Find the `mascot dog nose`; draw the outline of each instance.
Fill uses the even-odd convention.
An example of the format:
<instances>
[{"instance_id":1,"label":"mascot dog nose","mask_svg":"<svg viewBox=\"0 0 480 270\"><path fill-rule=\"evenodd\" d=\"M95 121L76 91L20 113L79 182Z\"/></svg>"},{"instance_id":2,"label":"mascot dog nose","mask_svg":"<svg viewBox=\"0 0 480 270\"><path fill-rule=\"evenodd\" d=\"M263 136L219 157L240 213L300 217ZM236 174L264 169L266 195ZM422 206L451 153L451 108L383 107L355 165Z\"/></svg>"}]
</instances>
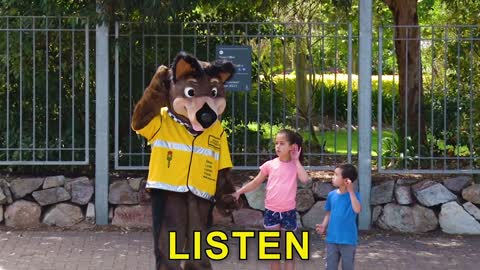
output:
<instances>
[{"instance_id":1,"label":"mascot dog nose","mask_svg":"<svg viewBox=\"0 0 480 270\"><path fill-rule=\"evenodd\" d=\"M196 116L197 120L201 125L205 129L209 127L217 120L217 116L215 112L209 107L207 103L205 103L201 109L197 111Z\"/></svg>"}]
</instances>

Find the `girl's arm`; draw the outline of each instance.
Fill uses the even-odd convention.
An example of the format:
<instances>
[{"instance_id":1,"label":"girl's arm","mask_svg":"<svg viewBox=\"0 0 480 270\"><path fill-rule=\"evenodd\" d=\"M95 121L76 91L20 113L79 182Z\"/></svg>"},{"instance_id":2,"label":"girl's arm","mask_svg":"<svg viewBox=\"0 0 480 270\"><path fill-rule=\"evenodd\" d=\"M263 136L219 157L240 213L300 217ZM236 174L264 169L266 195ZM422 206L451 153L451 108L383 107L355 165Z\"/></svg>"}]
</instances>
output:
<instances>
[{"instance_id":1,"label":"girl's arm","mask_svg":"<svg viewBox=\"0 0 480 270\"><path fill-rule=\"evenodd\" d=\"M301 164L299 160L296 161L297 175L298 177L301 182L305 184L309 181L309 177L307 173L302 164Z\"/></svg>"},{"instance_id":2,"label":"girl's arm","mask_svg":"<svg viewBox=\"0 0 480 270\"><path fill-rule=\"evenodd\" d=\"M260 171L256 177L254 179L238 190L233 194L238 201L239 196L242 194L255 190L267 177L268 176L264 174Z\"/></svg>"}]
</instances>

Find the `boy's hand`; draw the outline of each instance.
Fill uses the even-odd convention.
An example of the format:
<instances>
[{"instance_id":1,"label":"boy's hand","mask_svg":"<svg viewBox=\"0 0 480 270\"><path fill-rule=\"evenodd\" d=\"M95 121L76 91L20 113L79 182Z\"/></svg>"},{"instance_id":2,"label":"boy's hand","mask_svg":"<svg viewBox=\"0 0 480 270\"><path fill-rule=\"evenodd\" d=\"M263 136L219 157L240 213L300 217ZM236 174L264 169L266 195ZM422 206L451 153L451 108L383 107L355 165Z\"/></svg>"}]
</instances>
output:
<instances>
[{"instance_id":1,"label":"boy's hand","mask_svg":"<svg viewBox=\"0 0 480 270\"><path fill-rule=\"evenodd\" d=\"M322 224L316 224L316 225L315 229L317 233L321 235L324 234L325 234L326 228L327 227Z\"/></svg>"},{"instance_id":2,"label":"boy's hand","mask_svg":"<svg viewBox=\"0 0 480 270\"><path fill-rule=\"evenodd\" d=\"M297 146L299 145L295 144L294 143L293 148L291 151L291 159L295 161L298 160L299 160L300 154L302 149Z\"/></svg>"},{"instance_id":3,"label":"boy's hand","mask_svg":"<svg viewBox=\"0 0 480 270\"><path fill-rule=\"evenodd\" d=\"M351 180L349 178L348 181L347 179L345 183L347 191L347 192L352 193L350 192L354 192L354 188Z\"/></svg>"}]
</instances>

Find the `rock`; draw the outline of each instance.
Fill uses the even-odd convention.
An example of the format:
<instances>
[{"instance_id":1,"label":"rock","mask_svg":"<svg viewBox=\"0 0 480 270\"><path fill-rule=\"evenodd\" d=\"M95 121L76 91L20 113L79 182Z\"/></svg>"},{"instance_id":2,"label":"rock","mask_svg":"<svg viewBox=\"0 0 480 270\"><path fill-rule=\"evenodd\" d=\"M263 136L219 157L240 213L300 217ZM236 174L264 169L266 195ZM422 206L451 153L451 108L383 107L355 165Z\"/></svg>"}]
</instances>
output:
<instances>
[{"instance_id":1,"label":"rock","mask_svg":"<svg viewBox=\"0 0 480 270\"><path fill-rule=\"evenodd\" d=\"M328 195L328 193L334 190L336 188L329 182L322 182L318 181L318 182L313 183L313 188L312 186L313 192L315 197L319 199L327 199Z\"/></svg>"},{"instance_id":2,"label":"rock","mask_svg":"<svg viewBox=\"0 0 480 270\"><path fill-rule=\"evenodd\" d=\"M314 229L315 229L315 225L321 223L323 220L326 212L324 209L326 202L327 201L317 201L313 206L306 214L302 216L302 223L305 228Z\"/></svg>"},{"instance_id":3,"label":"rock","mask_svg":"<svg viewBox=\"0 0 480 270\"><path fill-rule=\"evenodd\" d=\"M4 193L2 188L0 188L0 205L2 205L6 203L7 202L7 198L5 194Z\"/></svg>"},{"instance_id":4,"label":"rock","mask_svg":"<svg viewBox=\"0 0 480 270\"><path fill-rule=\"evenodd\" d=\"M246 199L247 197L248 204L251 208L263 211L265 210L265 191L266 185L264 182L263 184L253 191L246 193L245 192Z\"/></svg>"},{"instance_id":5,"label":"rock","mask_svg":"<svg viewBox=\"0 0 480 270\"><path fill-rule=\"evenodd\" d=\"M383 208L383 212L377 222L379 227L386 230L391 230L399 232L404 232L417 233L431 231L436 229L438 225L438 220L433 210L416 204L412 207L399 205L394 203L388 203Z\"/></svg>"},{"instance_id":6,"label":"rock","mask_svg":"<svg viewBox=\"0 0 480 270\"><path fill-rule=\"evenodd\" d=\"M263 216L261 212L256 210L244 208L241 209L232 211L233 220L236 226L237 225L245 228L254 227L259 228L263 228Z\"/></svg>"},{"instance_id":7,"label":"rock","mask_svg":"<svg viewBox=\"0 0 480 270\"><path fill-rule=\"evenodd\" d=\"M480 184L474 184L466 188L462 191L462 197L466 200L471 202L472 203L476 204L480 204Z\"/></svg>"},{"instance_id":8,"label":"rock","mask_svg":"<svg viewBox=\"0 0 480 270\"><path fill-rule=\"evenodd\" d=\"M443 232L451 234L480 234L480 223L478 222L469 214L456 202L449 202L442 205L440 214L439 215L440 226Z\"/></svg>"},{"instance_id":9,"label":"rock","mask_svg":"<svg viewBox=\"0 0 480 270\"><path fill-rule=\"evenodd\" d=\"M6 198L6 202L7 204L11 204L13 203L13 199L9 186L10 186L8 182L6 180L2 179L0 179L0 190L3 190L3 194L4 194Z\"/></svg>"},{"instance_id":10,"label":"rock","mask_svg":"<svg viewBox=\"0 0 480 270\"><path fill-rule=\"evenodd\" d=\"M416 198L421 204L428 207L436 205L455 200L457 199L457 196L451 192L444 186L442 184L431 181L425 181L427 182L422 182L412 186L413 191Z\"/></svg>"},{"instance_id":11,"label":"rock","mask_svg":"<svg viewBox=\"0 0 480 270\"><path fill-rule=\"evenodd\" d=\"M398 204L403 205L408 205L413 203L414 201L411 192L411 187L409 186L403 186L397 185L395 188L395 198Z\"/></svg>"},{"instance_id":12,"label":"rock","mask_svg":"<svg viewBox=\"0 0 480 270\"><path fill-rule=\"evenodd\" d=\"M109 202L112 204L138 204L138 193L133 191L133 190L130 186L127 181L121 180L123 181L117 181L109 185Z\"/></svg>"},{"instance_id":13,"label":"rock","mask_svg":"<svg viewBox=\"0 0 480 270\"><path fill-rule=\"evenodd\" d=\"M88 203L86 214L86 221L91 224L95 224L96 220L95 211L95 207L94 203Z\"/></svg>"},{"instance_id":14,"label":"rock","mask_svg":"<svg viewBox=\"0 0 480 270\"><path fill-rule=\"evenodd\" d=\"M45 214L42 222L48 225L62 227L69 227L74 225L84 220L83 214L79 206L74 205L67 203L60 203L53 206L47 210Z\"/></svg>"},{"instance_id":15,"label":"rock","mask_svg":"<svg viewBox=\"0 0 480 270\"><path fill-rule=\"evenodd\" d=\"M152 214L151 216L152 211L150 205L136 205L130 206L124 205L120 205L115 208L113 217L112 224L119 227L130 228L152 228Z\"/></svg>"},{"instance_id":16,"label":"rock","mask_svg":"<svg viewBox=\"0 0 480 270\"><path fill-rule=\"evenodd\" d=\"M71 194L72 194L72 183L79 181L85 182L90 181L88 177L82 176L83 177L72 178L74 179L67 178L66 177L64 186L67 191Z\"/></svg>"},{"instance_id":17,"label":"rock","mask_svg":"<svg viewBox=\"0 0 480 270\"><path fill-rule=\"evenodd\" d=\"M110 223L113 219L114 215L114 209L113 207L109 207L108 218L108 219Z\"/></svg>"},{"instance_id":18,"label":"rock","mask_svg":"<svg viewBox=\"0 0 480 270\"><path fill-rule=\"evenodd\" d=\"M145 189L145 184L144 182L142 189L141 187L138 193L138 196L139 204L151 204L151 197L150 192Z\"/></svg>"},{"instance_id":19,"label":"rock","mask_svg":"<svg viewBox=\"0 0 480 270\"><path fill-rule=\"evenodd\" d=\"M22 198L26 195L31 193L39 188L43 185L44 178L18 178L13 180L10 184L10 189L13 195L13 198L17 200Z\"/></svg>"},{"instance_id":20,"label":"rock","mask_svg":"<svg viewBox=\"0 0 480 270\"><path fill-rule=\"evenodd\" d=\"M372 211L372 224L375 224L378 220L378 219L382 213L383 209L384 208L380 205L378 205L374 207Z\"/></svg>"},{"instance_id":21,"label":"rock","mask_svg":"<svg viewBox=\"0 0 480 270\"><path fill-rule=\"evenodd\" d=\"M70 183L71 187L71 201L76 204L81 205L85 205L89 203L92 197L94 192L94 188L93 185L88 178L80 178L75 180Z\"/></svg>"},{"instance_id":22,"label":"rock","mask_svg":"<svg viewBox=\"0 0 480 270\"><path fill-rule=\"evenodd\" d=\"M396 184L401 186L410 185L416 184L419 180L418 179L414 179L406 178L408 179L401 178L403 179L398 179L396 183Z\"/></svg>"},{"instance_id":23,"label":"rock","mask_svg":"<svg viewBox=\"0 0 480 270\"><path fill-rule=\"evenodd\" d=\"M65 177L62 175L58 175L60 176L50 176L45 178L42 189L48 189L50 188L63 186L65 182Z\"/></svg>"},{"instance_id":24,"label":"rock","mask_svg":"<svg viewBox=\"0 0 480 270\"><path fill-rule=\"evenodd\" d=\"M297 189L296 202L296 207L297 211L302 212L306 211L312 207L315 202L312 190L310 189L299 189L298 191Z\"/></svg>"},{"instance_id":25,"label":"rock","mask_svg":"<svg viewBox=\"0 0 480 270\"><path fill-rule=\"evenodd\" d=\"M3 220L3 216L4 218L3 211L3 205L0 205L0 224Z\"/></svg>"},{"instance_id":26,"label":"rock","mask_svg":"<svg viewBox=\"0 0 480 270\"><path fill-rule=\"evenodd\" d=\"M393 198L393 193L395 184L395 180L389 180L380 184L373 187L372 186L371 193L370 204L373 205L385 204L391 202Z\"/></svg>"},{"instance_id":27,"label":"rock","mask_svg":"<svg viewBox=\"0 0 480 270\"><path fill-rule=\"evenodd\" d=\"M137 178L128 178L127 180L130 186L133 190L138 192L140 190L142 183L142 182L144 179L143 177L139 177Z\"/></svg>"},{"instance_id":28,"label":"rock","mask_svg":"<svg viewBox=\"0 0 480 270\"><path fill-rule=\"evenodd\" d=\"M24 229L25 228L32 228L40 226L41 207L36 203L23 200L17 200L10 205L6 207L4 215L5 219L5 225L9 227Z\"/></svg>"},{"instance_id":29,"label":"rock","mask_svg":"<svg viewBox=\"0 0 480 270\"><path fill-rule=\"evenodd\" d=\"M33 192L32 195L37 202L42 206L53 204L64 201L70 200L71 197L69 193L62 187L55 187L57 188L52 188Z\"/></svg>"},{"instance_id":30,"label":"rock","mask_svg":"<svg viewBox=\"0 0 480 270\"><path fill-rule=\"evenodd\" d=\"M463 204L464 209L476 219L480 221L480 209L476 206L470 202L467 202Z\"/></svg>"},{"instance_id":31,"label":"rock","mask_svg":"<svg viewBox=\"0 0 480 270\"><path fill-rule=\"evenodd\" d=\"M457 177L445 179L443 182L444 186L453 192L458 194L459 193L465 188L471 184L472 182L472 177L468 176L457 176Z\"/></svg>"},{"instance_id":32,"label":"rock","mask_svg":"<svg viewBox=\"0 0 480 270\"><path fill-rule=\"evenodd\" d=\"M231 227L233 224L233 220L231 215L225 216L221 214L219 210L215 207L214 208L212 212L212 225L216 225L225 226Z\"/></svg>"}]
</instances>

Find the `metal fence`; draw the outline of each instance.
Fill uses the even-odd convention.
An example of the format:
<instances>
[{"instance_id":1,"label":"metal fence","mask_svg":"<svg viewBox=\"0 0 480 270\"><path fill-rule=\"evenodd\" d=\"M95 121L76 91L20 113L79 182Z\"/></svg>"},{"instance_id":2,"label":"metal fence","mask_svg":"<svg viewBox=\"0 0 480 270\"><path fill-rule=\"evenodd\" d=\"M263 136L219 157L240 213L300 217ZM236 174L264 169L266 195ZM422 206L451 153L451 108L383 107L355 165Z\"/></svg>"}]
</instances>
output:
<instances>
[{"instance_id":1,"label":"metal fence","mask_svg":"<svg viewBox=\"0 0 480 270\"><path fill-rule=\"evenodd\" d=\"M478 53L480 46L480 32L478 26L441 26L393 27L380 28L378 41L379 47L378 64L379 73L378 96L378 153L378 167L380 172L405 173L480 173L480 94L480 57ZM400 44L400 49L405 55L418 57L405 57L403 65L406 71L397 70L397 52L394 47L395 43ZM382 74L396 74L395 76Z\"/></svg>"},{"instance_id":2,"label":"metal fence","mask_svg":"<svg viewBox=\"0 0 480 270\"><path fill-rule=\"evenodd\" d=\"M300 23L219 23L151 24L116 23L113 39L115 46L115 163L115 169L148 169L149 150L144 140L136 135L129 126L134 105L139 98L159 64L169 65L177 52L184 50L193 54L202 60L211 61L215 59L215 49L217 45L251 45L253 54L252 73L252 90L247 92L229 92L227 96L227 109L221 121L228 132L233 162L236 169L257 169L262 162L274 156L273 138L278 130L283 127L295 128L303 135L305 142L303 149L307 167L314 169L326 169L341 161L351 160L352 148L352 42L354 38L349 24ZM303 84L298 83L303 74Z\"/></svg>"},{"instance_id":3,"label":"metal fence","mask_svg":"<svg viewBox=\"0 0 480 270\"><path fill-rule=\"evenodd\" d=\"M88 19L79 17L0 17L0 98L0 161L0 165L72 165L89 164L90 104L90 58L91 54Z\"/></svg>"}]
</instances>

